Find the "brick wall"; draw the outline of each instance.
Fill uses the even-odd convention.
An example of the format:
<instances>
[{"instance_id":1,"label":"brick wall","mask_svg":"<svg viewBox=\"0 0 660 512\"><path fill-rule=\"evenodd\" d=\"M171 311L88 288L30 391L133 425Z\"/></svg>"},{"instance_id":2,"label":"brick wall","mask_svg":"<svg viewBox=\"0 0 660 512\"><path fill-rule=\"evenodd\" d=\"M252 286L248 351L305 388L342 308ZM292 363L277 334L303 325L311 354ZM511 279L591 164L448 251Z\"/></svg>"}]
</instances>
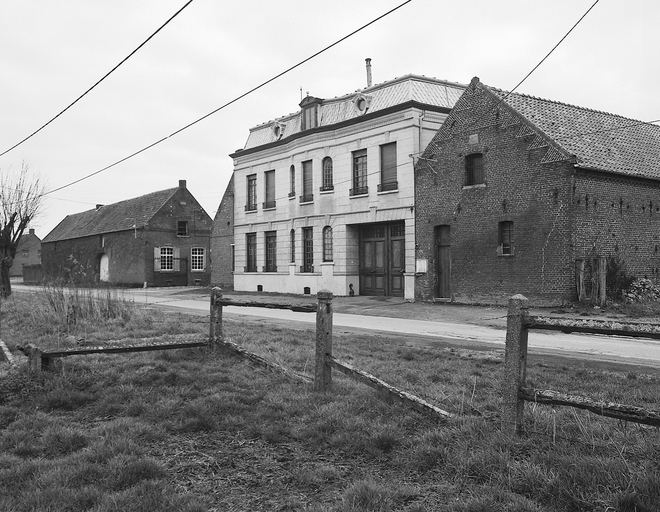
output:
<instances>
[{"instance_id":1,"label":"brick wall","mask_svg":"<svg viewBox=\"0 0 660 512\"><path fill-rule=\"evenodd\" d=\"M232 267L233 261L234 227L234 177L232 175L215 216L211 240L211 248L212 270L211 282L216 286L220 286L224 289L233 289L233 271Z\"/></svg>"},{"instance_id":2,"label":"brick wall","mask_svg":"<svg viewBox=\"0 0 660 512\"><path fill-rule=\"evenodd\" d=\"M625 263L628 272L639 277L645 277L660 282L660 183L649 180L641 180L585 171L579 171L576 176L573 198L573 206L575 221L574 242L576 258L587 258L618 255Z\"/></svg>"},{"instance_id":3,"label":"brick wall","mask_svg":"<svg viewBox=\"0 0 660 512\"><path fill-rule=\"evenodd\" d=\"M436 296L435 289L438 277L435 244L435 226L449 225L451 232L451 298L457 302L476 303L504 303L512 294L521 293L538 303L560 303L570 299L574 286L570 222L571 179L572 167L571 162L540 163L548 148L529 149L534 137L521 136L521 123L504 126L496 116L495 100L490 95L479 89L466 93L416 165L416 225L417 259L427 260L427 273L416 278L416 299L431 300ZM465 157L474 153L482 153L484 165L484 185L465 186ZM505 256L498 253L498 224L504 221L513 222L513 255Z\"/></svg>"}]
</instances>

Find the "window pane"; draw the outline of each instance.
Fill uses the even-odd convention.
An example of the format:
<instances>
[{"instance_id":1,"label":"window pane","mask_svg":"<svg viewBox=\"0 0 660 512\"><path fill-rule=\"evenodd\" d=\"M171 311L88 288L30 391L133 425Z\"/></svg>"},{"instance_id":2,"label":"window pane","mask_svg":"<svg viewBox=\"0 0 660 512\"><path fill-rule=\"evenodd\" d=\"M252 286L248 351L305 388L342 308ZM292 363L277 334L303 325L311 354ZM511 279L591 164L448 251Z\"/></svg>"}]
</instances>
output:
<instances>
[{"instance_id":1,"label":"window pane","mask_svg":"<svg viewBox=\"0 0 660 512\"><path fill-rule=\"evenodd\" d=\"M265 233L266 263L266 267L265 271L270 272L277 272L276 255L276 231L270 231Z\"/></svg>"},{"instance_id":2,"label":"window pane","mask_svg":"<svg viewBox=\"0 0 660 512\"><path fill-rule=\"evenodd\" d=\"M177 224L177 236L187 236L188 234L188 222L186 221L178 221Z\"/></svg>"},{"instance_id":3,"label":"window pane","mask_svg":"<svg viewBox=\"0 0 660 512\"><path fill-rule=\"evenodd\" d=\"M160 256L161 270L174 270L174 251L172 247L160 247Z\"/></svg>"},{"instance_id":4,"label":"window pane","mask_svg":"<svg viewBox=\"0 0 660 512\"><path fill-rule=\"evenodd\" d=\"M333 190L333 163L331 157L325 157L323 160L322 167L323 173L322 190Z\"/></svg>"},{"instance_id":5,"label":"window pane","mask_svg":"<svg viewBox=\"0 0 660 512\"><path fill-rule=\"evenodd\" d=\"M332 229L330 226L326 226L323 231L323 261L330 262L328 261L333 261L333 246Z\"/></svg>"},{"instance_id":6,"label":"window pane","mask_svg":"<svg viewBox=\"0 0 660 512\"><path fill-rule=\"evenodd\" d=\"M291 164L290 171L290 191L289 195L290 197L295 196L295 167Z\"/></svg>"},{"instance_id":7,"label":"window pane","mask_svg":"<svg viewBox=\"0 0 660 512\"><path fill-rule=\"evenodd\" d=\"M368 193L367 182L367 154L366 150L362 150L353 152L353 186L352 195L364 194Z\"/></svg>"},{"instance_id":8,"label":"window pane","mask_svg":"<svg viewBox=\"0 0 660 512\"><path fill-rule=\"evenodd\" d=\"M205 248L191 248L191 271L201 271L205 270Z\"/></svg>"},{"instance_id":9,"label":"window pane","mask_svg":"<svg viewBox=\"0 0 660 512\"><path fill-rule=\"evenodd\" d=\"M303 272L313 272L313 228L309 227L307 228L303 228Z\"/></svg>"},{"instance_id":10,"label":"window pane","mask_svg":"<svg viewBox=\"0 0 660 512\"><path fill-rule=\"evenodd\" d=\"M499 222L499 243L502 255L510 255L514 252L512 251L513 243L513 222L509 221Z\"/></svg>"},{"instance_id":11,"label":"window pane","mask_svg":"<svg viewBox=\"0 0 660 512\"><path fill-rule=\"evenodd\" d=\"M251 175L247 177L247 197L246 210L257 210L257 192L256 185L257 187L256 175Z\"/></svg>"},{"instance_id":12,"label":"window pane","mask_svg":"<svg viewBox=\"0 0 660 512\"><path fill-rule=\"evenodd\" d=\"M472 185L481 184L484 182L483 169L483 158L482 154L473 154L471 155L467 155L465 159L466 173L466 185Z\"/></svg>"},{"instance_id":13,"label":"window pane","mask_svg":"<svg viewBox=\"0 0 660 512\"><path fill-rule=\"evenodd\" d=\"M247 233L246 236L246 251L247 255L246 268L245 270L248 272L256 272L257 268L256 261L256 233Z\"/></svg>"}]
</instances>

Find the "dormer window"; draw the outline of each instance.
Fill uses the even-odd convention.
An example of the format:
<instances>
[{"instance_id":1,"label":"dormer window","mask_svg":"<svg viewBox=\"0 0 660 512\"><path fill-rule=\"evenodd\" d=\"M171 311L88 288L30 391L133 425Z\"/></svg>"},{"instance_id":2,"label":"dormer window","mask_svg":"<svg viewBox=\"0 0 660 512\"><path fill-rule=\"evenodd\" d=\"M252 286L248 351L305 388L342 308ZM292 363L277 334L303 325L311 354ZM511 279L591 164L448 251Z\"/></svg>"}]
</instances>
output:
<instances>
[{"instance_id":1,"label":"dormer window","mask_svg":"<svg viewBox=\"0 0 660 512\"><path fill-rule=\"evenodd\" d=\"M279 140L282 138L284 131L285 126L279 122L275 122L272 126L272 132L275 139L275 140Z\"/></svg>"},{"instance_id":2,"label":"dormer window","mask_svg":"<svg viewBox=\"0 0 660 512\"><path fill-rule=\"evenodd\" d=\"M308 130L318 126L318 107L323 100L321 98L317 98L310 96L308 96L299 104L302 109L301 118L301 130Z\"/></svg>"}]
</instances>

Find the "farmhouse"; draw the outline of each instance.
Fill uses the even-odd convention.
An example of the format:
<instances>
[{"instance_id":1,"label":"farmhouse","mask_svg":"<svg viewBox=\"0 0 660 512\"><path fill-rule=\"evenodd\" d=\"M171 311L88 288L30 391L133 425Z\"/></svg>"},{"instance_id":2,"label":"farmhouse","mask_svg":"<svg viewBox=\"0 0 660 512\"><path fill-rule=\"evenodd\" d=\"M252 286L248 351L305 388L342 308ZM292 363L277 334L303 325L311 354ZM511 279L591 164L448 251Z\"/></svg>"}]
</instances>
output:
<instances>
[{"instance_id":1,"label":"farmhouse","mask_svg":"<svg viewBox=\"0 0 660 512\"><path fill-rule=\"evenodd\" d=\"M206 285L210 283L210 265L209 256L212 221L187 188L185 180L180 180L178 187L151 193L135 198L108 205L99 205L94 209L67 216L42 241L42 264L45 279L63 279L76 282L107 282L112 284L130 286L169 286Z\"/></svg>"},{"instance_id":2,"label":"farmhouse","mask_svg":"<svg viewBox=\"0 0 660 512\"><path fill-rule=\"evenodd\" d=\"M520 292L537 304L555 304L574 300L583 277L582 270L596 260L622 263L629 274L656 280L660 279L660 127L624 117L488 87L474 78L415 166L417 223L416 227L418 271L416 294L418 300L449 300L474 303L499 303Z\"/></svg>"},{"instance_id":3,"label":"farmhouse","mask_svg":"<svg viewBox=\"0 0 660 512\"><path fill-rule=\"evenodd\" d=\"M241 290L304 294L326 289L337 295L374 295L414 297L415 266L413 157L421 154L466 86L416 75L408 75L376 85L371 84L371 67L367 58L367 88L329 100L308 95L301 102L297 112L252 128L244 148L230 155L234 161L233 179L216 216L212 249L215 262L222 255L226 266L214 268L214 283L228 280L231 260L234 289Z\"/></svg>"},{"instance_id":4,"label":"farmhouse","mask_svg":"<svg viewBox=\"0 0 660 512\"><path fill-rule=\"evenodd\" d=\"M41 260L41 240L36 234L34 229L30 228L27 234L24 233L21 238L17 247L12 267L8 270L11 277L23 276L24 272L23 267L26 266L38 265Z\"/></svg>"}]
</instances>

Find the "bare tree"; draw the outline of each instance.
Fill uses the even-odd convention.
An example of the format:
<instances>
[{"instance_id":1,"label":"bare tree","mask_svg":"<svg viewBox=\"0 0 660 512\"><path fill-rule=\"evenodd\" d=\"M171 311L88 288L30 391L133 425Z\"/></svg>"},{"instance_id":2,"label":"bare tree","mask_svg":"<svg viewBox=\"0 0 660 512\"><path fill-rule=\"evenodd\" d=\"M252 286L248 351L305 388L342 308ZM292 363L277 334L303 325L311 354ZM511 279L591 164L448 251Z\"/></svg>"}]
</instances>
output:
<instances>
[{"instance_id":1,"label":"bare tree","mask_svg":"<svg viewBox=\"0 0 660 512\"><path fill-rule=\"evenodd\" d=\"M0 168L0 267L1 281L0 296L6 299L11 293L11 285L9 275L9 270L13 263L18 245L25 230L29 224L39 213L43 203L44 188L39 178L31 173L29 165L24 162L19 172L13 172L11 168L7 170Z\"/></svg>"}]
</instances>

